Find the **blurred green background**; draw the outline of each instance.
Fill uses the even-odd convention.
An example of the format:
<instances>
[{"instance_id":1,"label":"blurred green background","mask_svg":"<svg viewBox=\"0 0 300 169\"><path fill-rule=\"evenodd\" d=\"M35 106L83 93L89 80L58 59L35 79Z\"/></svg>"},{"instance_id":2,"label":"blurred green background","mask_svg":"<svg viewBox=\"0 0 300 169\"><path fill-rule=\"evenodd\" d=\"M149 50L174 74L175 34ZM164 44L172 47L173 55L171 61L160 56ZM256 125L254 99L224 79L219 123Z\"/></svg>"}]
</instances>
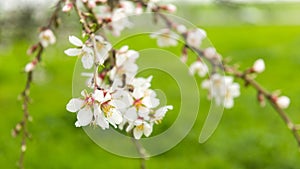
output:
<instances>
[{"instance_id":1,"label":"blurred green background","mask_svg":"<svg viewBox=\"0 0 300 169\"><path fill-rule=\"evenodd\" d=\"M253 5L220 3L215 5L196 6L192 5L179 8L179 15L190 20L207 31L209 38L213 44L224 57L228 56L243 68L247 68L258 58L263 58L267 65L266 71L256 78L267 88L272 91L279 89L293 101L287 111L295 122L300 122L299 112L300 108L299 99L300 90L299 85L300 49L300 27L299 23L300 4L275 4ZM206 100L206 91L201 90L201 105L196 123L192 130L184 140L170 151L158 156L154 157L147 161L147 167L151 169L181 169L185 168L196 169L202 168L211 169L252 169L256 168L273 169L295 169L300 168L300 153L293 136L273 109L268 105L262 109L257 102L255 91L250 88L242 88L242 96L235 100L235 108L225 111L221 123L212 137L205 144L199 144L198 139L210 102ZM31 92L32 102L29 108L34 121L28 125L33 138L28 143L25 162L25 168L61 169L75 169L88 168L92 169L107 168L139 168L139 160L119 157L105 151L92 142L83 130L74 126L75 115L66 111L64 107L72 96L72 73L76 60L63 54L63 50L70 46L67 41L68 35L73 34L79 35L80 31L76 22L72 21L72 16L62 15L63 25L56 33L58 41L55 45L48 48L43 55L42 65L37 68ZM42 17L36 18L29 7L18 12L1 12L0 43L0 107L1 111L0 134L0 168L15 168L20 152L20 137L11 138L11 130L22 117L21 104L17 99L25 83L25 74L21 71L30 58L26 53L27 48L32 44L37 41L38 25L45 23ZM176 109L167 115L161 126L156 126L156 130L162 130L172 123L176 115ZM154 77L152 86L163 88L167 85ZM155 46L155 40L145 39L144 45ZM286 12L291 10L299 12L285 18ZM176 98L168 97L168 104L176 103ZM141 44L133 43L129 46L134 49L138 49ZM198 78L199 85L202 80Z\"/></svg>"}]
</instances>

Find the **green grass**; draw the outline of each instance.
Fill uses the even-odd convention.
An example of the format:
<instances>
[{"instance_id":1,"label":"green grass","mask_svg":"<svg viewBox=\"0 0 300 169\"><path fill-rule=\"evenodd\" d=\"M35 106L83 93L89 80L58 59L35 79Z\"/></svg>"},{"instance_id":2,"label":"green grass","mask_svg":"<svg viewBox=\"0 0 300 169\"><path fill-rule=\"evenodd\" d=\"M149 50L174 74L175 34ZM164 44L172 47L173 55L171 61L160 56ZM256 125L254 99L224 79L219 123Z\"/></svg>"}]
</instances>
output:
<instances>
[{"instance_id":1,"label":"green grass","mask_svg":"<svg viewBox=\"0 0 300 169\"><path fill-rule=\"evenodd\" d=\"M161 155L152 158L146 163L149 169L179 169L188 168L197 169L201 168L214 169L251 169L255 168L274 169L295 169L300 168L299 153L297 145L292 135L277 114L269 105L261 109L256 101L256 92L250 88L243 88L241 97L235 100L236 105L233 109L225 110L222 121L213 136L204 144L199 144L198 139L210 102L206 100L205 91L201 90L201 103L198 118L192 130L184 140L173 149ZM63 168L70 169L88 168L92 169L107 168L138 168L139 160L119 157L109 153L99 147L79 128L75 128L74 123L76 119L75 115L65 110L65 105L72 96L72 75L75 58L66 57L62 51L70 45L60 42L54 46L50 46L44 55L43 66L38 69L38 74L43 80L36 79L31 90L32 102L29 109L34 120L29 126L33 138L28 143L28 149L26 156L25 167L30 168L57 169ZM298 77L300 62L300 26L271 26L265 27L241 26L239 27L206 27L210 40L224 57L229 55L232 60L241 64L241 68L245 68L251 65L258 58L264 58L267 64L267 70L257 78L267 89L274 90L281 89L284 95L288 95L292 101L291 106L286 110L292 118L299 122L299 112L300 108L299 99L300 90ZM23 67L29 59L24 54L29 43L17 42L9 49L2 49L0 63L0 78L1 92L0 96L1 118L0 129L1 133L0 156L0 168L15 168L20 150L20 138L11 138L10 131L21 118L21 103L16 99L25 84L25 75L21 72ZM162 126L156 126L157 130L168 127L177 115L174 109L166 118ZM157 76L165 76L159 72L154 76L153 86L171 90L176 87L168 88L168 84L154 78ZM138 49L155 44L154 40L149 40L142 44L133 43L129 46L134 49ZM177 98L169 95L168 102L176 104ZM172 48L176 53L180 52Z\"/></svg>"}]
</instances>

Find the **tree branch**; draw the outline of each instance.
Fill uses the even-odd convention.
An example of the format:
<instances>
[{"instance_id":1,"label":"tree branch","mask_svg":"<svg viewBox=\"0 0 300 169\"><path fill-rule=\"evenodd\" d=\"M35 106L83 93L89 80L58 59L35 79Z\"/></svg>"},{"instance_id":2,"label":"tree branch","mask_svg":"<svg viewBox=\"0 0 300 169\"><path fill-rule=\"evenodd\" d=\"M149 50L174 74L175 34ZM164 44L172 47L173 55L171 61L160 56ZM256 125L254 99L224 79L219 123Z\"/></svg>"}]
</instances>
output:
<instances>
[{"instance_id":1,"label":"tree branch","mask_svg":"<svg viewBox=\"0 0 300 169\"><path fill-rule=\"evenodd\" d=\"M33 80L33 76L34 70L31 70L27 72L27 76L24 90L21 93L22 101L22 105L23 117L22 119L16 126L13 130L12 133L13 136L17 136L18 134L22 133L21 148L21 152L18 163L18 167L21 169L24 169L24 160L25 154L27 147L27 139L30 138L29 135L28 127L27 126L29 121L31 121L31 117L28 108L28 106L30 102L30 92L31 84ZM43 27L42 28L42 29L46 29L51 27L52 25L56 24L57 17L61 4L64 1L60 0L56 3L55 9L50 18L47 25ZM34 45L36 49L38 49L36 56L35 56L33 61L35 61L37 65L38 64L40 63L42 58L42 54L44 50L44 48L40 42L39 42L35 45Z\"/></svg>"},{"instance_id":2,"label":"tree branch","mask_svg":"<svg viewBox=\"0 0 300 169\"><path fill-rule=\"evenodd\" d=\"M181 35L184 40L185 46L194 52L196 52L198 56L204 59L209 62L212 66L213 72L214 74L216 69L220 69L226 73L234 75L237 78L242 79L245 83L246 84L252 86L259 93L263 95L270 103L274 109L290 130L292 133L295 139L300 151L300 133L299 135L300 126L292 122L292 121L286 112L276 104L276 100L274 95L265 89L257 82L252 78L248 76L249 72L245 71L244 73L237 70L232 66L222 63L223 62L218 60L207 58L204 54L204 53L201 49L189 46L186 41L187 41L185 33ZM170 29L174 29L174 25L177 25L173 21L169 19L166 15L160 12L158 7L158 10L155 10L156 15L158 16L165 22L166 26Z\"/></svg>"}]
</instances>

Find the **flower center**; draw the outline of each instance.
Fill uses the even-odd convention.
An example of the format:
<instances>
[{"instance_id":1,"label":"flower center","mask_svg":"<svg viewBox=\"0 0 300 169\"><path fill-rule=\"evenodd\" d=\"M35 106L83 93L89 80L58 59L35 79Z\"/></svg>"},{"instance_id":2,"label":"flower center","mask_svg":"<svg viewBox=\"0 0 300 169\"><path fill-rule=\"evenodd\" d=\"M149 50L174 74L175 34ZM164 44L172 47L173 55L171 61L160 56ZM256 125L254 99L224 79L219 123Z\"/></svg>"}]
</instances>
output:
<instances>
[{"instance_id":1,"label":"flower center","mask_svg":"<svg viewBox=\"0 0 300 169\"><path fill-rule=\"evenodd\" d=\"M112 111L111 109L115 107L114 106L107 104L109 103L105 103L101 105L101 108L104 113L106 117L111 117L113 112Z\"/></svg>"},{"instance_id":2,"label":"flower center","mask_svg":"<svg viewBox=\"0 0 300 169\"><path fill-rule=\"evenodd\" d=\"M137 130L142 130L140 131L144 130L144 125L142 124L137 126L136 125Z\"/></svg>"},{"instance_id":3,"label":"flower center","mask_svg":"<svg viewBox=\"0 0 300 169\"><path fill-rule=\"evenodd\" d=\"M134 100L134 101L133 105L137 108L141 108L139 107L143 106L142 101L142 99L138 99Z\"/></svg>"}]
</instances>

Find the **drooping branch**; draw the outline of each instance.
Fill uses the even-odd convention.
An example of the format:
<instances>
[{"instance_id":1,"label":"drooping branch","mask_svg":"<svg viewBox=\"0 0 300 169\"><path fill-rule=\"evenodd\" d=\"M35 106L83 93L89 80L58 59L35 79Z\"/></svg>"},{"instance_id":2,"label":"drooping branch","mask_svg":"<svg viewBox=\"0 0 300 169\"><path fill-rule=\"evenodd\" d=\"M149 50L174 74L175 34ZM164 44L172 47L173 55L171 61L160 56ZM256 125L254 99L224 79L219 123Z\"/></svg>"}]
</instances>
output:
<instances>
[{"instance_id":1,"label":"drooping branch","mask_svg":"<svg viewBox=\"0 0 300 169\"><path fill-rule=\"evenodd\" d=\"M30 92L31 86L33 79L34 69L30 69L32 70L27 71L27 76L24 90L21 92L23 117L22 119L16 126L12 131L12 136L16 136L22 133L21 144L21 151L19 159L18 166L21 169L25 168L24 167L24 158L27 146L27 139L31 137L30 136L28 129L28 122L31 121L31 117L28 108L30 101ZM58 19L58 14L60 10L61 4L64 0L59 0L55 6L55 9L50 18L48 22L45 27L40 28L43 30L48 29L53 26L57 27L58 26L57 17ZM44 50L44 48L40 41L37 44L32 46L29 50L29 53L33 53L37 50L36 54L32 62L35 66L41 62L42 58L42 54Z\"/></svg>"},{"instance_id":2,"label":"drooping branch","mask_svg":"<svg viewBox=\"0 0 300 169\"><path fill-rule=\"evenodd\" d=\"M187 41L187 36L184 34L182 34L182 39L183 37L185 47L186 47L197 54L197 56L209 62L209 63L212 67L212 73L215 73L218 69L225 72L225 73L230 74L238 78L243 80L247 86L251 86L260 94L269 101L269 102L277 113L287 126L288 128L292 133L295 139L300 151L300 133L299 135L300 126L297 124L295 124L284 110L284 109L279 106L276 102L276 98L277 96L273 94L268 91L260 84L253 78L248 75L252 73L248 71L243 72L239 71L232 66L228 65L228 64L223 62L223 60L209 58L204 55L204 51L198 48L193 47L188 44ZM167 27L171 30L175 29L176 23L174 22L170 19L164 14L160 12L159 8L156 9L158 10L154 10L156 16L160 16L158 17L164 22Z\"/></svg>"}]
</instances>

